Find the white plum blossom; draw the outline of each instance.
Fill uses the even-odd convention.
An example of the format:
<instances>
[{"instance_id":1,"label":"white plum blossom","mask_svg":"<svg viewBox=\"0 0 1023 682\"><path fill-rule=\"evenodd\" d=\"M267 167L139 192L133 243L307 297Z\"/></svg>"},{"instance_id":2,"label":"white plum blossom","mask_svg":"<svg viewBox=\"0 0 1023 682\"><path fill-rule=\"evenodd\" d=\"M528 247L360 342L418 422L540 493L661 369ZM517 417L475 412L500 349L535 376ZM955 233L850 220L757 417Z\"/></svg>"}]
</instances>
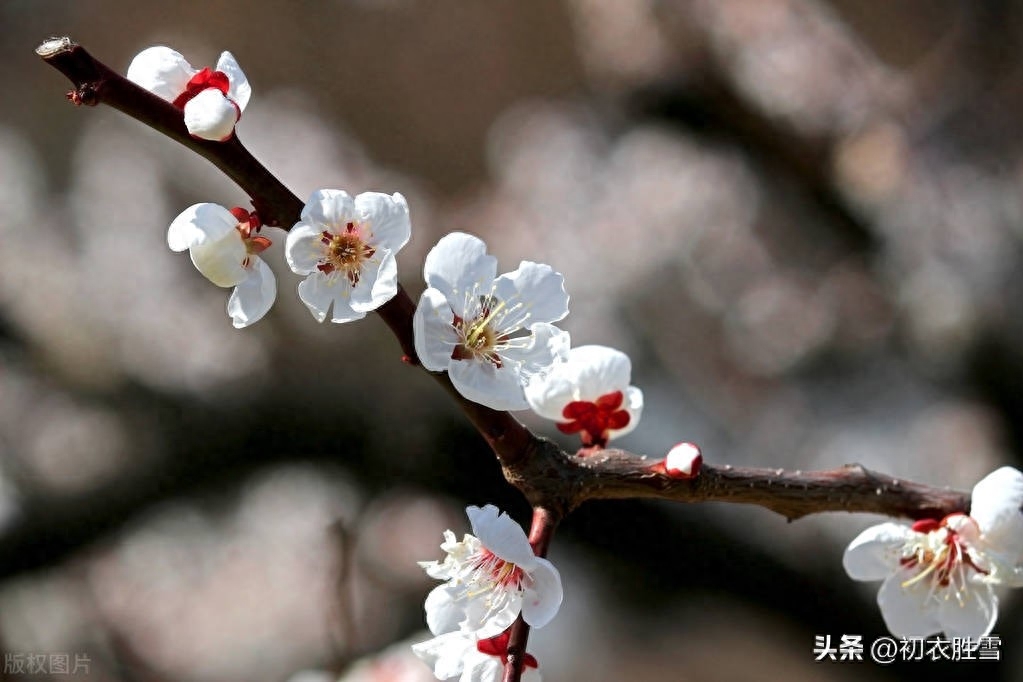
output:
<instances>
[{"instance_id":1,"label":"white plum blossom","mask_svg":"<svg viewBox=\"0 0 1023 682\"><path fill-rule=\"evenodd\" d=\"M127 71L128 79L182 109L185 125L192 136L206 140L225 141L233 135L235 126L251 97L251 86L232 54L226 51L221 54L215 68L194 69L179 52L164 46L155 46L143 50L134 58Z\"/></svg>"},{"instance_id":2,"label":"white plum blossom","mask_svg":"<svg viewBox=\"0 0 1023 682\"><path fill-rule=\"evenodd\" d=\"M402 194L362 193L353 198L342 190L322 189L314 192L302 210L301 219L287 235L286 258L293 272L308 276L298 287L299 296L317 320L323 322L330 312L332 322L342 323L361 319L396 295L398 288L396 254L410 240L411 228L407 203Z\"/></svg>"},{"instance_id":3,"label":"white plum blossom","mask_svg":"<svg viewBox=\"0 0 1023 682\"><path fill-rule=\"evenodd\" d=\"M227 312L236 328L244 328L261 319L271 307L276 297L276 279L271 269L258 255L269 247L274 240L284 238L284 230L261 226L258 216L239 207L231 209L212 203L200 203L191 206L176 217L169 227L167 237L168 247L177 252L188 250L195 266L208 280L221 287L235 287L227 303Z\"/></svg>"},{"instance_id":4,"label":"white plum blossom","mask_svg":"<svg viewBox=\"0 0 1023 682\"><path fill-rule=\"evenodd\" d=\"M454 387L467 399L498 410L520 410L528 407L522 388L533 376L545 372L568 352L569 335L551 324L568 315L568 296L564 288L564 277L546 265L523 260L516 271L498 276L496 258L486 254L486 244L477 237L457 232L444 236L425 258L424 275L428 288L423 292L414 315L415 348L423 366L432 371L447 371Z\"/></svg>"},{"instance_id":5,"label":"white plum blossom","mask_svg":"<svg viewBox=\"0 0 1023 682\"><path fill-rule=\"evenodd\" d=\"M480 508L471 506L466 509L474 534L466 534L459 543L451 530L445 531L441 549L448 553L442 562L419 562L431 577L447 581L431 591L425 602L427 624L435 636L455 631L470 632L482 639L494 636L508 628L521 612L525 622L534 627L542 627L554 617L560 606L563 595L560 574L550 561L535 555L521 527L505 513L500 513L492 504Z\"/></svg>"},{"instance_id":6,"label":"white plum blossom","mask_svg":"<svg viewBox=\"0 0 1023 682\"><path fill-rule=\"evenodd\" d=\"M556 421L558 430L568 434L579 433L584 446L605 446L609 440L627 434L637 426L643 407L643 395L640 389L629 385L631 377L631 362L627 355L615 349L598 345L586 345L570 349L565 360L554 365L548 373L534 377L525 387L525 396L531 408L542 417Z\"/></svg>"},{"instance_id":7,"label":"white plum blossom","mask_svg":"<svg viewBox=\"0 0 1023 682\"><path fill-rule=\"evenodd\" d=\"M1003 467L985 477L973 489L970 515L952 514L941 520L927 519L918 521L911 526L890 522L867 528L848 546L842 563L852 579L867 581L883 580L877 599L886 625L893 635L900 637L925 637L941 631L948 637L980 637L989 634L997 618L997 598L993 590L994 585L1023 586L1023 511L1023 474L1011 467Z\"/></svg>"},{"instance_id":8,"label":"white plum blossom","mask_svg":"<svg viewBox=\"0 0 1023 682\"><path fill-rule=\"evenodd\" d=\"M433 668L434 675L441 680L457 679L461 682L500 682L507 662L507 649L510 636L508 629L497 636L481 640L475 633L458 631L443 634L424 642L412 645L413 653ZM525 682L542 682L536 658L526 653L521 678Z\"/></svg>"}]
</instances>

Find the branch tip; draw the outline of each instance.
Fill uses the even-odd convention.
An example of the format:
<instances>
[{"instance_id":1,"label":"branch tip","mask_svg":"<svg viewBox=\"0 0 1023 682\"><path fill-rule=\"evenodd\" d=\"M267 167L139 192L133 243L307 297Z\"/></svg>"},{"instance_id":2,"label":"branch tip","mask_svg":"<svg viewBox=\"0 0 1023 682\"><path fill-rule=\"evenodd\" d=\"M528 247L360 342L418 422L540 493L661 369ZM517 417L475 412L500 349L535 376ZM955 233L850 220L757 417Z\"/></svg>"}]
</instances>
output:
<instances>
[{"instance_id":1,"label":"branch tip","mask_svg":"<svg viewBox=\"0 0 1023 682\"><path fill-rule=\"evenodd\" d=\"M42 58L48 58L60 53L69 51L78 46L70 37L65 36L63 37L51 37L42 42L34 51Z\"/></svg>"}]
</instances>

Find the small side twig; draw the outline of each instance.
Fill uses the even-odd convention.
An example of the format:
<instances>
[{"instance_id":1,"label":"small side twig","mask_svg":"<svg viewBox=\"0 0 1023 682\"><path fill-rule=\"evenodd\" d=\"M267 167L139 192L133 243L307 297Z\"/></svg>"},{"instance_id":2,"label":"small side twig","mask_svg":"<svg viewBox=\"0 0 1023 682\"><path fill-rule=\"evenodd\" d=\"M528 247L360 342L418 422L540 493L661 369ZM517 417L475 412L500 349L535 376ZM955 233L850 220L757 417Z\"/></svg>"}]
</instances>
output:
<instances>
[{"instance_id":1,"label":"small side twig","mask_svg":"<svg viewBox=\"0 0 1023 682\"><path fill-rule=\"evenodd\" d=\"M524 668L530 627L520 615L511 627L507 650L507 657L502 682L519 682ZM529 539L530 545L537 556L546 557L555 530L560 520L560 516L544 506L534 508Z\"/></svg>"}]
</instances>

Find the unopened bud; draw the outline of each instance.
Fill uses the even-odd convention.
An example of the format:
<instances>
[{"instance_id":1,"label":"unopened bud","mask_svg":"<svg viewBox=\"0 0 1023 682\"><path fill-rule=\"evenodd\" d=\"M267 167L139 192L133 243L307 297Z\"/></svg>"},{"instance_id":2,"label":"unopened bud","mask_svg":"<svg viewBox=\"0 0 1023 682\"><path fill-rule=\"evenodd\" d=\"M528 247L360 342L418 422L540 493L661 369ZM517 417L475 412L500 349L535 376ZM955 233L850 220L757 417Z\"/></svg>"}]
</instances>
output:
<instances>
[{"instance_id":1,"label":"unopened bud","mask_svg":"<svg viewBox=\"0 0 1023 682\"><path fill-rule=\"evenodd\" d=\"M667 454L664 461L665 470L668 475L675 478L692 478L698 475L702 464L702 452L697 445L687 442L683 442L674 446Z\"/></svg>"}]
</instances>

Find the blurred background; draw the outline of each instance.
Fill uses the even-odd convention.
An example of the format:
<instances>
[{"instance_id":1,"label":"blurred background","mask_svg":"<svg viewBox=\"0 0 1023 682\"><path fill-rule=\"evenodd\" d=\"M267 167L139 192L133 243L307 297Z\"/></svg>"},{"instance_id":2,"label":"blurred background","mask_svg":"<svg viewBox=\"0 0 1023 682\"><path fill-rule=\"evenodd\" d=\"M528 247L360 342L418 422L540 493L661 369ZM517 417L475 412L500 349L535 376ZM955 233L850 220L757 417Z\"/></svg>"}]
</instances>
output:
<instances>
[{"instance_id":1,"label":"blurred background","mask_svg":"<svg viewBox=\"0 0 1023 682\"><path fill-rule=\"evenodd\" d=\"M244 143L301 198L318 188L400 191L410 200L414 237L400 257L403 284L418 297L423 256L442 234L458 229L482 235L506 272L524 258L548 263L566 275L573 342L612 345L628 352L648 405L640 427L620 445L656 457L680 440L700 442L708 462L806 469L858 462L902 478L963 488L1023 454L1023 154L1023 3L1005 1L707 0L375 0L155 3L5 0L0 7L0 323L0 650L12 656L57 655L30 674L6 665L3 679L379 682L433 679L407 645L425 638L422 601L433 584L414 562L438 558L442 530L467 531L464 505L495 503L527 525L527 504L502 478L492 455L427 375L401 365L399 348L377 317L349 325L318 325L292 293L299 278L278 266L279 301L264 321L238 332L224 313L227 296L165 246L165 228L179 211L198 201L247 206L247 198L205 161L109 108L74 108L63 99L70 84L32 52L50 35L68 35L116 70L147 45L170 44L199 67L231 49L253 84L254 96L237 130ZM559 618L530 639L547 681L814 680L1023 679L1023 612L1016 594L1001 603L1002 663L813 663L814 635L878 637L884 630L871 585L851 582L840 568L843 546L878 517L829 513L791 523L760 508L610 501L585 506L564 522L550 554L563 573L566 596ZM523 414L530 427L575 447L549 425Z\"/></svg>"}]
</instances>

